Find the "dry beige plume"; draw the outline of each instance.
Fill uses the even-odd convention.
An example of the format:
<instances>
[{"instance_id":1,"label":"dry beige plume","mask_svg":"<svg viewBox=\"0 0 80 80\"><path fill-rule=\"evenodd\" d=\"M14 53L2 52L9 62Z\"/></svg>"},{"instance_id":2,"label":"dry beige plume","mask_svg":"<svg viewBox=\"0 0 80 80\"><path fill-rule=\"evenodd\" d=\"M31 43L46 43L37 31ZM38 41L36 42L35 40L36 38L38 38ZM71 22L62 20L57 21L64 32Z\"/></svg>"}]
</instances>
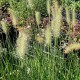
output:
<instances>
[{"instance_id":1,"label":"dry beige plume","mask_svg":"<svg viewBox=\"0 0 80 80\"><path fill-rule=\"evenodd\" d=\"M47 10L49 17L50 15L50 4L49 0L47 0Z\"/></svg>"},{"instance_id":2,"label":"dry beige plume","mask_svg":"<svg viewBox=\"0 0 80 80\"><path fill-rule=\"evenodd\" d=\"M46 29L45 32L45 43L48 45L52 44L51 43L51 32L50 25L48 24Z\"/></svg>"},{"instance_id":3,"label":"dry beige plume","mask_svg":"<svg viewBox=\"0 0 80 80\"><path fill-rule=\"evenodd\" d=\"M5 20L2 20L1 22L2 28L5 34L6 33L7 35L7 30L8 30Z\"/></svg>"},{"instance_id":4,"label":"dry beige plume","mask_svg":"<svg viewBox=\"0 0 80 80\"><path fill-rule=\"evenodd\" d=\"M62 11L62 7L59 7L57 3L55 1L54 6L53 8L52 6L52 18L51 25L54 37L59 37L60 33L60 29L62 16L61 11Z\"/></svg>"},{"instance_id":5,"label":"dry beige plume","mask_svg":"<svg viewBox=\"0 0 80 80\"><path fill-rule=\"evenodd\" d=\"M35 11L35 16L38 27L40 23L40 13L41 12Z\"/></svg>"},{"instance_id":6,"label":"dry beige plume","mask_svg":"<svg viewBox=\"0 0 80 80\"><path fill-rule=\"evenodd\" d=\"M70 17L70 12L68 7L65 8L66 12L66 20L68 23L69 24L70 24L70 20L71 22Z\"/></svg>"},{"instance_id":7,"label":"dry beige plume","mask_svg":"<svg viewBox=\"0 0 80 80\"><path fill-rule=\"evenodd\" d=\"M19 36L16 43L17 43L16 46L16 51L18 55L20 58L24 58L25 54L26 52L27 54L28 48L29 36L29 34L27 33L25 28L18 28L19 32Z\"/></svg>"},{"instance_id":8,"label":"dry beige plume","mask_svg":"<svg viewBox=\"0 0 80 80\"><path fill-rule=\"evenodd\" d=\"M55 14L56 16L55 11L55 10L53 6L51 6L51 10L52 18L55 19Z\"/></svg>"},{"instance_id":9,"label":"dry beige plume","mask_svg":"<svg viewBox=\"0 0 80 80\"><path fill-rule=\"evenodd\" d=\"M17 18L16 18L14 10L13 10L10 8L8 8L8 12L10 15L11 16L13 25L17 25Z\"/></svg>"},{"instance_id":10,"label":"dry beige plume","mask_svg":"<svg viewBox=\"0 0 80 80\"><path fill-rule=\"evenodd\" d=\"M58 1L55 1L53 0L53 6L55 10L56 13L59 8Z\"/></svg>"},{"instance_id":11,"label":"dry beige plume","mask_svg":"<svg viewBox=\"0 0 80 80\"><path fill-rule=\"evenodd\" d=\"M31 9L33 8L33 5L32 0L28 0L28 3Z\"/></svg>"},{"instance_id":12,"label":"dry beige plume","mask_svg":"<svg viewBox=\"0 0 80 80\"><path fill-rule=\"evenodd\" d=\"M75 10L75 6L74 4L72 11L72 23L73 25L76 21L76 14Z\"/></svg>"},{"instance_id":13,"label":"dry beige plume","mask_svg":"<svg viewBox=\"0 0 80 80\"><path fill-rule=\"evenodd\" d=\"M35 38L37 42L43 44L44 42L44 38L39 35L38 34Z\"/></svg>"},{"instance_id":14,"label":"dry beige plume","mask_svg":"<svg viewBox=\"0 0 80 80\"><path fill-rule=\"evenodd\" d=\"M72 51L75 50L79 50L80 48L80 43L73 43L71 44L66 47L64 52L66 53L64 54L67 54Z\"/></svg>"}]
</instances>

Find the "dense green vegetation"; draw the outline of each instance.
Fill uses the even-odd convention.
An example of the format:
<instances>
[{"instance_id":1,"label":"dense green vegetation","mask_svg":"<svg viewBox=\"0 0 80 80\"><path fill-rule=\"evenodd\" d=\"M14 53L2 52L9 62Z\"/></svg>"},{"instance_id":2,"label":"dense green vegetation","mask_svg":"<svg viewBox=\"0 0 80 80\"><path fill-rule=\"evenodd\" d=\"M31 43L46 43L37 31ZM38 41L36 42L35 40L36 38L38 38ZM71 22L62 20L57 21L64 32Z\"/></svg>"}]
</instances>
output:
<instances>
[{"instance_id":1,"label":"dense green vegetation","mask_svg":"<svg viewBox=\"0 0 80 80\"><path fill-rule=\"evenodd\" d=\"M3 32L5 31L8 33L5 33L7 37L6 44L7 42L7 48L3 48L3 47L0 39L0 80L80 80L80 23L75 22L80 20L80 1L78 0L57 0L59 1L58 4L54 2L52 1L54 0L49 0L49 5L47 1L48 0L0 0L0 8L5 7L5 9L8 5L8 7L4 13L6 13L5 16L7 13L11 16L12 22L11 24L5 23L2 24L2 20L3 22L7 20L7 18L2 15L0 22L1 25L3 29L7 26L7 30L3 30ZM15 45L11 44L10 40L8 36L9 28L12 26L14 26L20 33L16 43L17 47ZM77 26L77 30L73 30L75 29L75 26ZM62 20L64 17L67 19ZM74 5L75 7L75 13L74 10ZM68 15L65 17L64 14ZM9 11L8 11L10 8L10 14ZM67 10L65 9L69 9L70 10ZM65 10L64 10L63 10L64 7ZM76 17L75 15L76 12ZM74 40L77 39L76 41ZM55 20L55 24L54 22ZM0 34L1 36L1 32Z\"/></svg>"}]
</instances>

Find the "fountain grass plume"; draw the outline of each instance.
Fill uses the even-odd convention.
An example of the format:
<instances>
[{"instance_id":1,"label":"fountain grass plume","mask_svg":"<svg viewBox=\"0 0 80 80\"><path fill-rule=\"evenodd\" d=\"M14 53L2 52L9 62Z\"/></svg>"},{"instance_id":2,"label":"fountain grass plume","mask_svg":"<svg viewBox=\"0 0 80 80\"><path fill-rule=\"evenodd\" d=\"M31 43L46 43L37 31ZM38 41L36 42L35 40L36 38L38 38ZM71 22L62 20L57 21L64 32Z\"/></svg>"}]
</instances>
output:
<instances>
[{"instance_id":1,"label":"fountain grass plume","mask_svg":"<svg viewBox=\"0 0 80 80\"><path fill-rule=\"evenodd\" d=\"M50 45L51 43L51 32L50 25L48 24L46 29L45 32L45 41L46 45Z\"/></svg>"},{"instance_id":2,"label":"fountain grass plume","mask_svg":"<svg viewBox=\"0 0 80 80\"><path fill-rule=\"evenodd\" d=\"M51 1L47 0L47 10L49 17L50 15L50 2Z\"/></svg>"},{"instance_id":3,"label":"fountain grass plume","mask_svg":"<svg viewBox=\"0 0 80 80\"><path fill-rule=\"evenodd\" d=\"M24 28L18 28L19 32L19 36L17 40L16 49L17 54L19 57L19 58L23 59L25 55L26 52L27 54L28 48L29 36L29 35L26 29Z\"/></svg>"},{"instance_id":4,"label":"fountain grass plume","mask_svg":"<svg viewBox=\"0 0 80 80\"><path fill-rule=\"evenodd\" d=\"M43 44L44 42L45 41L43 37L40 36L42 35L37 35L35 38L35 39L38 43Z\"/></svg>"},{"instance_id":5,"label":"fountain grass plume","mask_svg":"<svg viewBox=\"0 0 80 80\"><path fill-rule=\"evenodd\" d=\"M71 22L70 17L70 12L68 7L65 8L66 12L66 20L68 24L70 24L70 20Z\"/></svg>"},{"instance_id":6,"label":"fountain grass plume","mask_svg":"<svg viewBox=\"0 0 80 80\"><path fill-rule=\"evenodd\" d=\"M79 50L80 48L80 43L76 43L78 42L74 43L73 43L67 46L65 49L64 53L67 54L74 50Z\"/></svg>"},{"instance_id":7,"label":"fountain grass plume","mask_svg":"<svg viewBox=\"0 0 80 80\"><path fill-rule=\"evenodd\" d=\"M37 25L39 26L40 22L40 12L36 11L35 12L35 16Z\"/></svg>"},{"instance_id":8,"label":"fountain grass plume","mask_svg":"<svg viewBox=\"0 0 80 80\"><path fill-rule=\"evenodd\" d=\"M28 3L31 9L33 8L33 2L32 1L34 0L28 0Z\"/></svg>"},{"instance_id":9,"label":"fountain grass plume","mask_svg":"<svg viewBox=\"0 0 80 80\"><path fill-rule=\"evenodd\" d=\"M1 21L2 28L4 33L7 34L7 32L8 28L4 19Z\"/></svg>"},{"instance_id":10,"label":"fountain grass plume","mask_svg":"<svg viewBox=\"0 0 80 80\"><path fill-rule=\"evenodd\" d=\"M55 10L56 13L59 8L58 1L53 0L53 6Z\"/></svg>"},{"instance_id":11,"label":"fountain grass plume","mask_svg":"<svg viewBox=\"0 0 80 80\"><path fill-rule=\"evenodd\" d=\"M54 2L54 7L52 7L52 18L51 25L54 37L57 38L60 36L60 29L61 23L62 15L61 11L62 13L62 7L59 7L57 3L58 2Z\"/></svg>"},{"instance_id":12,"label":"fountain grass plume","mask_svg":"<svg viewBox=\"0 0 80 80\"><path fill-rule=\"evenodd\" d=\"M72 23L73 25L76 21L76 16L75 7L75 3L72 9Z\"/></svg>"},{"instance_id":13,"label":"fountain grass plume","mask_svg":"<svg viewBox=\"0 0 80 80\"><path fill-rule=\"evenodd\" d=\"M16 26L17 24L17 20L14 10L10 8L8 8L8 13L9 13L12 20L13 25Z\"/></svg>"}]
</instances>

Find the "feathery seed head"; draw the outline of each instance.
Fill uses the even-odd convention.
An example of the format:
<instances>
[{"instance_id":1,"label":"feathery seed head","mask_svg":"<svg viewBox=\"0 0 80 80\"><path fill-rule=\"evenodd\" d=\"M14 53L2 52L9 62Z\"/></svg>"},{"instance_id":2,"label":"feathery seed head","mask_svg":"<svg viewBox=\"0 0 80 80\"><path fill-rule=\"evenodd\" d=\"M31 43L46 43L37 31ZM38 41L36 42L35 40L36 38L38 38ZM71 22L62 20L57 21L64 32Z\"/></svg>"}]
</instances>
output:
<instances>
[{"instance_id":1,"label":"feathery seed head","mask_svg":"<svg viewBox=\"0 0 80 80\"><path fill-rule=\"evenodd\" d=\"M5 20L2 20L1 23L3 31L7 34L7 26Z\"/></svg>"},{"instance_id":2,"label":"feathery seed head","mask_svg":"<svg viewBox=\"0 0 80 80\"><path fill-rule=\"evenodd\" d=\"M52 44L51 43L51 32L50 25L47 25L47 27L45 31L45 43L48 45Z\"/></svg>"},{"instance_id":3,"label":"feathery seed head","mask_svg":"<svg viewBox=\"0 0 80 80\"><path fill-rule=\"evenodd\" d=\"M56 12L57 11L59 7L58 2L59 1L53 1L53 5Z\"/></svg>"},{"instance_id":4,"label":"feathery seed head","mask_svg":"<svg viewBox=\"0 0 80 80\"><path fill-rule=\"evenodd\" d=\"M33 8L33 5L32 0L28 0L28 3L31 9Z\"/></svg>"},{"instance_id":5,"label":"feathery seed head","mask_svg":"<svg viewBox=\"0 0 80 80\"><path fill-rule=\"evenodd\" d=\"M8 8L8 11L12 19L12 21L13 25L17 25L17 18L16 18L14 10L13 10L10 8Z\"/></svg>"},{"instance_id":6,"label":"feathery seed head","mask_svg":"<svg viewBox=\"0 0 80 80\"><path fill-rule=\"evenodd\" d=\"M72 13L72 23L73 25L76 21L76 15L75 10L75 6L73 6Z\"/></svg>"},{"instance_id":7,"label":"feathery seed head","mask_svg":"<svg viewBox=\"0 0 80 80\"><path fill-rule=\"evenodd\" d=\"M70 24L70 20L71 22L70 17L70 12L68 7L65 8L66 12L66 20L68 23L69 24Z\"/></svg>"},{"instance_id":8,"label":"feathery seed head","mask_svg":"<svg viewBox=\"0 0 80 80\"><path fill-rule=\"evenodd\" d=\"M74 44L70 44L70 45L66 47L64 52L66 53L64 54L67 54L72 51L75 50L79 50L80 48L80 43L72 43Z\"/></svg>"},{"instance_id":9,"label":"feathery seed head","mask_svg":"<svg viewBox=\"0 0 80 80\"><path fill-rule=\"evenodd\" d=\"M41 12L35 11L35 16L38 27L40 23L40 13Z\"/></svg>"},{"instance_id":10,"label":"feathery seed head","mask_svg":"<svg viewBox=\"0 0 80 80\"><path fill-rule=\"evenodd\" d=\"M62 8L63 7L59 7L57 11L56 10L56 14L51 13L53 14L53 18L51 22L51 25L54 37L59 37L60 33L60 29L62 16L61 12ZM53 10L55 11L54 8Z\"/></svg>"},{"instance_id":11,"label":"feathery seed head","mask_svg":"<svg viewBox=\"0 0 80 80\"><path fill-rule=\"evenodd\" d=\"M49 16L50 14L50 2L51 1L47 0L47 10Z\"/></svg>"},{"instance_id":12,"label":"feathery seed head","mask_svg":"<svg viewBox=\"0 0 80 80\"><path fill-rule=\"evenodd\" d=\"M42 45L44 42L44 38L39 35L38 34L35 38L37 42L41 43Z\"/></svg>"},{"instance_id":13,"label":"feathery seed head","mask_svg":"<svg viewBox=\"0 0 80 80\"><path fill-rule=\"evenodd\" d=\"M28 49L27 50L28 44L29 39L28 41L29 38L29 34L27 33L26 32L26 31L22 29L18 29L19 31L19 36L17 40L16 51L18 55L20 58L24 58L25 54L26 53Z\"/></svg>"}]
</instances>

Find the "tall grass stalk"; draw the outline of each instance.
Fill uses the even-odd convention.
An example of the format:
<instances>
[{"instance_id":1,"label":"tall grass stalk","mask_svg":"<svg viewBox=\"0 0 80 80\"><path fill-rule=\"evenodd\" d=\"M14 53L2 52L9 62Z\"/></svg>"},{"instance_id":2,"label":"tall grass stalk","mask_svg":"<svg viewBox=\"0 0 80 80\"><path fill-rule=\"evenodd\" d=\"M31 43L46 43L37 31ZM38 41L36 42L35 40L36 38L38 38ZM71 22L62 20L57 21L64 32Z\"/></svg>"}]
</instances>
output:
<instances>
[{"instance_id":1,"label":"tall grass stalk","mask_svg":"<svg viewBox=\"0 0 80 80\"><path fill-rule=\"evenodd\" d=\"M61 27L60 29L61 25L62 13L62 7L58 5L58 2L56 0L54 3L53 1L52 13L52 17L51 26L54 39L54 45L53 56L54 64L56 64L55 61L56 61L56 57L58 49L57 47L58 45L58 39L60 36L60 31ZM54 78L55 80L56 73L54 73ZM54 70L55 72L55 68L56 68L54 65ZM59 54L58 53L58 55L59 55Z\"/></svg>"}]
</instances>

